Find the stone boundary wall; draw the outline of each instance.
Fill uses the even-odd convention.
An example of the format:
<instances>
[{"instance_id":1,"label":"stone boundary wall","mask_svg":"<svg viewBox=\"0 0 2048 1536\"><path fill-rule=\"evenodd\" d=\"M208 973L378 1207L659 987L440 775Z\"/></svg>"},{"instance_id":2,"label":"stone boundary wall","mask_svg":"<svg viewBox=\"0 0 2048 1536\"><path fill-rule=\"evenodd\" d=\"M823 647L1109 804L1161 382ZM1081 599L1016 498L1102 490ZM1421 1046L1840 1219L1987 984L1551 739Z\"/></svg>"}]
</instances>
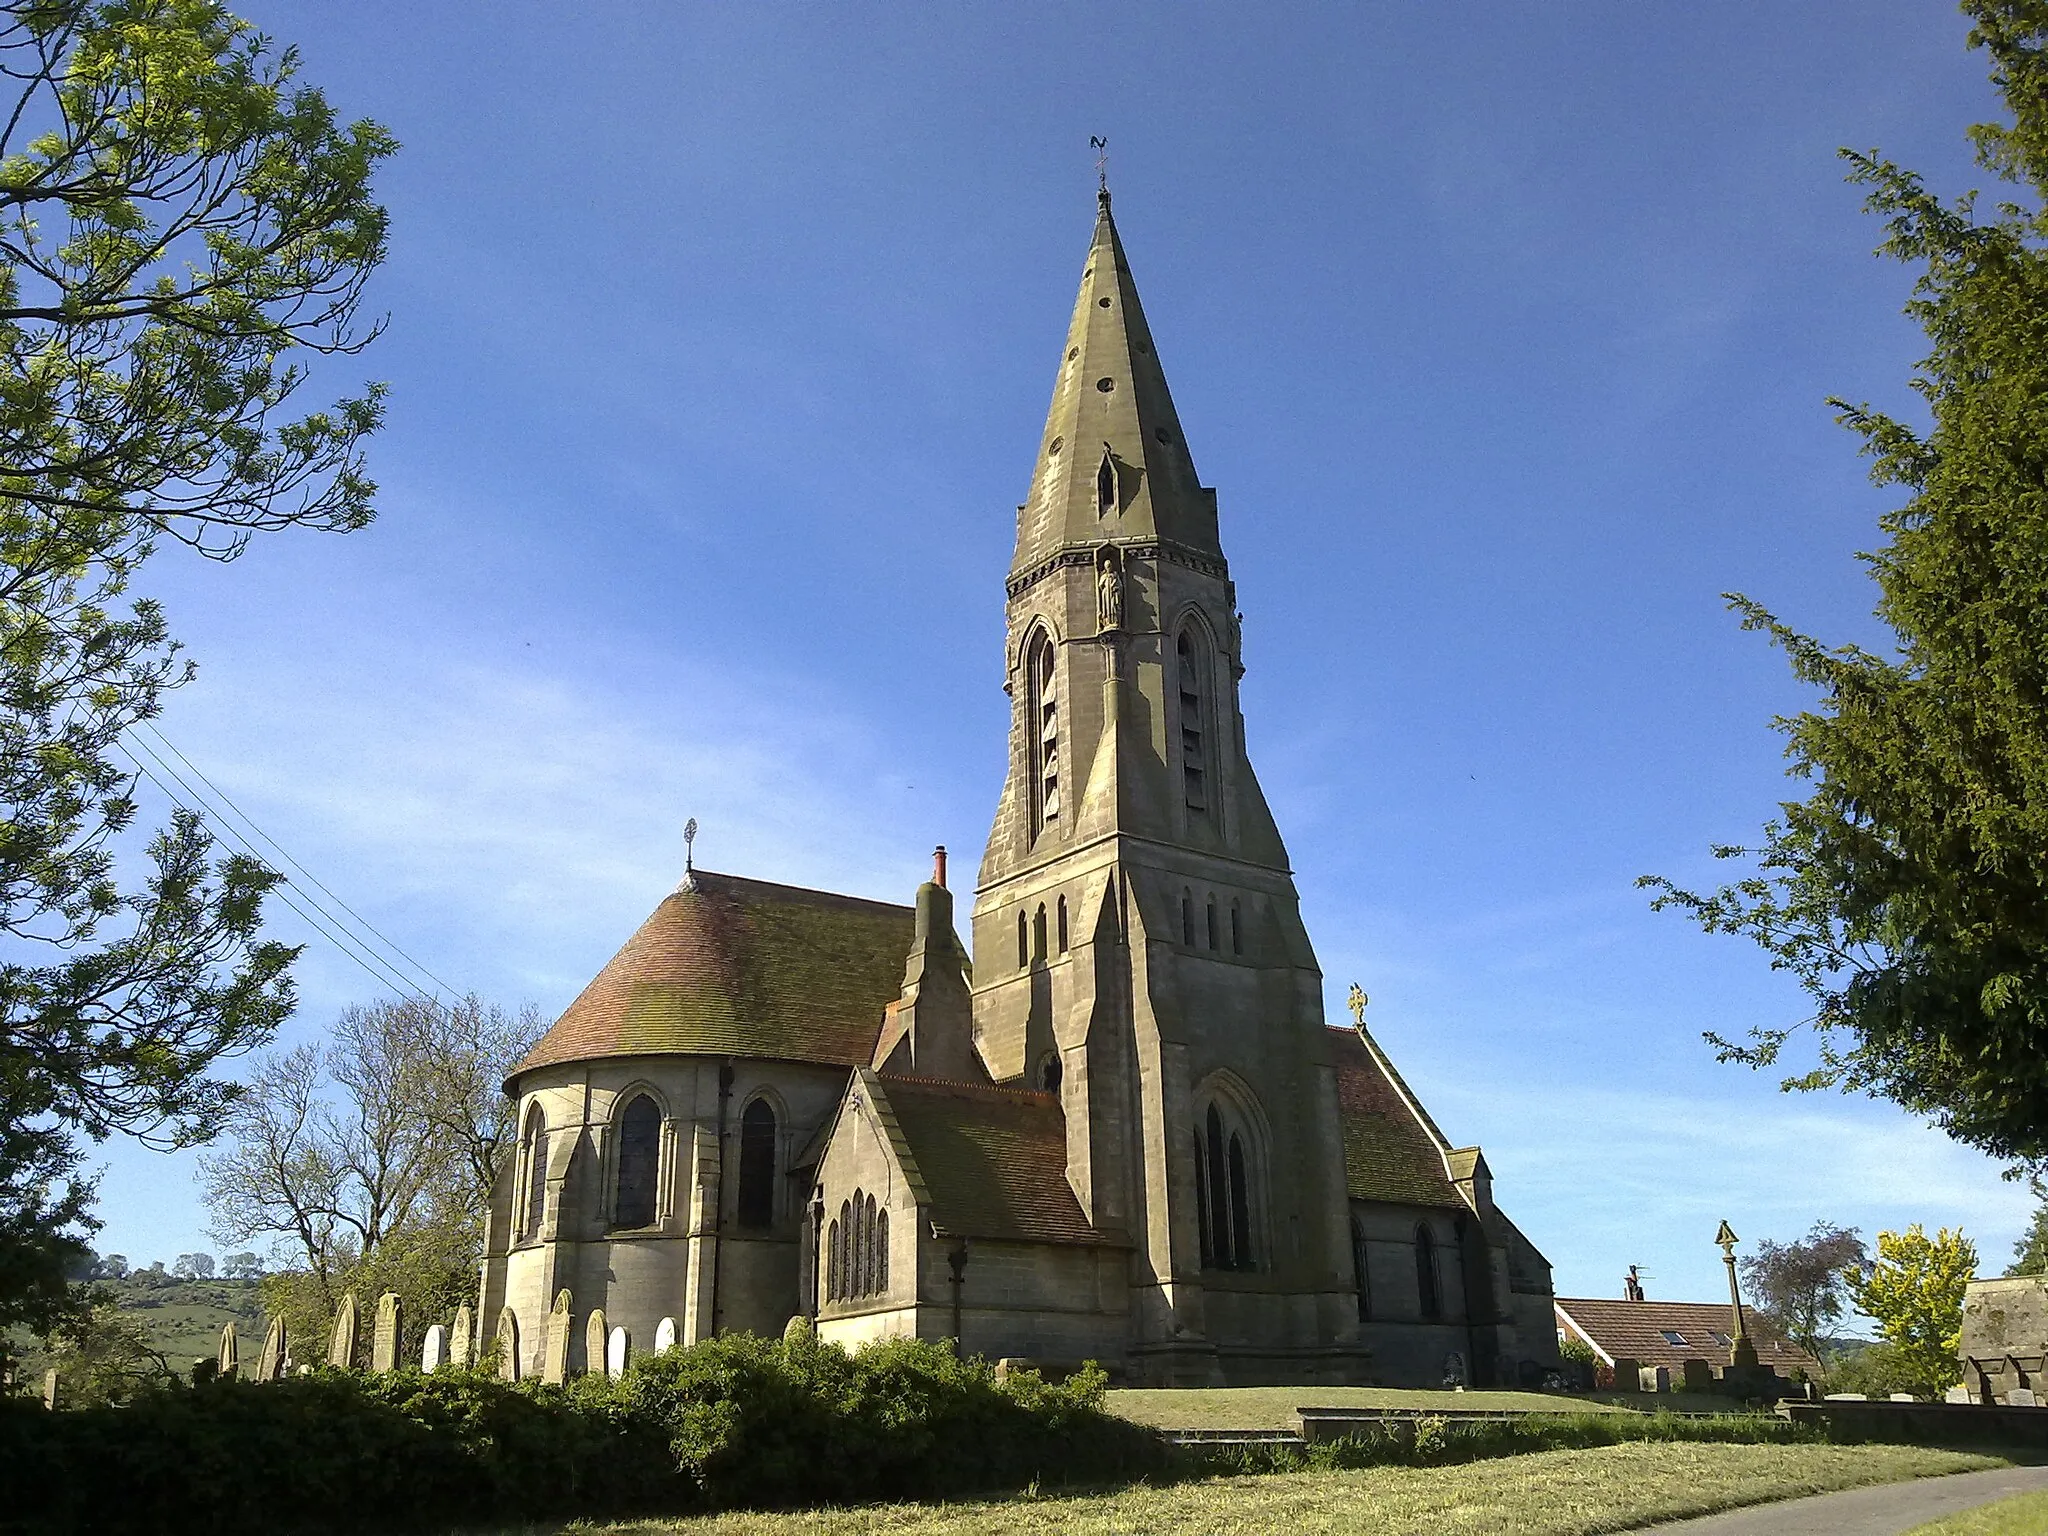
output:
<instances>
[{"instance_id":1,"label":"stone boundary wall","mask_svg":"<svg viewBox=\"0 0 2048 1536\"><path fill-rule=\"evenodd\" d=\"M1816 1403L1789 1402L1779 1405L1778 1413L1796 1423L1823 1425L1840 1438L2010 1445L2048 1449L2048 1408L1978 1404L1826 1399Z\"/></svg>"}]
</instances>

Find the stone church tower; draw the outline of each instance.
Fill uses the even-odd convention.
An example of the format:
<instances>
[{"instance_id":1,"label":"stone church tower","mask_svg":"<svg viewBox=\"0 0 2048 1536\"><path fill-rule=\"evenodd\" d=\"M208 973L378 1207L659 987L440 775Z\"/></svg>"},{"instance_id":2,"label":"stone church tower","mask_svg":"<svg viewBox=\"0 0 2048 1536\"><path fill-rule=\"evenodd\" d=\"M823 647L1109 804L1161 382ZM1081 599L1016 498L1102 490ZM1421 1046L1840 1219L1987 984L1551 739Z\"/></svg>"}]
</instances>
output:
<instances>
[{"instance_id":1,"label":"stone church tower","mask_svg":"<svg viewBox=\"0 0 2048 1536\"><path fill-rule=\"evenodd\" d=\"M1245 752L1240 633L1213 492L1200 485L1104 192L1006 582L1009 765L976 886L969 948L958 936L943 849L912 908L692 869L511 1074L521 1140L494 1193L478 1313L508 1374L569 1375L605 1355L814 1318L821 1337L849 1348L897 1337L953 1338L965 1352L1061 1367L1093 1358L1132 1384L1539 1384L1558 1367L1548 1262L1493 1201L1491 1172L1477 1147L1453 1147L1364 1026L1330 1028L1285 849Z\"/></svg>"},{"instance_id":2,"label":"stone church tower","mask_svg":"<svg viewBox=\"0 0 2048 1536\"><path fill-rule=\"evenodd\" d=\"M1337 1092L1321 1007L1322 977L1300 917L1287 854L1247 756L1237 688L1244 670L1234 592L1219 538L1216 493L1200 483L1104 192L1007 581L1007 688L1012 701L1009 770L982 866L973 917L975 1041L992 1077L1057 1090L1066 1111L1068 1178L1092 1225L1124 1235L1134 1250L1132 1366L1148 1379L1201 1382L1217 1376L1219 1349L1235 1356L1231 1376L1343 1375L1358 1332Z\"/></svg>"}]
</instances>

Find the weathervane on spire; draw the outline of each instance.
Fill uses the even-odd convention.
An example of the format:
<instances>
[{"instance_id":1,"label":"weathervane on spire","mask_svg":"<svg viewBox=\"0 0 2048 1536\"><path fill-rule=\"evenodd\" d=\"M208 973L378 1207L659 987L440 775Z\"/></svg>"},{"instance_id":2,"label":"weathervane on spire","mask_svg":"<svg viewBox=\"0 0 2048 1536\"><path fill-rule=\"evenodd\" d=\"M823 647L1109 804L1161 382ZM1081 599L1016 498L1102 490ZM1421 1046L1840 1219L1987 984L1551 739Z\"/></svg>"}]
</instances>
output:
<instances>
[{"instance_id":1,"label":"weathervane on spire","mask_svg":"<svg viewBox=\"0 0 2048 1536\"><path fill-rule=\"evenodd\" d=\"M1089 144L1097 151L1096 166L1098 173L1098 194L1107 195L1107 186L1106 169L1108 157L1108 141L1106 137L1091 135Z\"/></svg>"},{"instance_id":2,"label":"weathervane on spire","mask_svg":"<svg viewBox=\"0 0 2048 1536\"><path fill-rule=\"evenodd\" d=\"M685 850L685 873L679 889L683 891L696 891L696 885L694 877L694 841L698 831L698 822L692 817L687 820L684 830Z\"/></svg>"}]
</instances>

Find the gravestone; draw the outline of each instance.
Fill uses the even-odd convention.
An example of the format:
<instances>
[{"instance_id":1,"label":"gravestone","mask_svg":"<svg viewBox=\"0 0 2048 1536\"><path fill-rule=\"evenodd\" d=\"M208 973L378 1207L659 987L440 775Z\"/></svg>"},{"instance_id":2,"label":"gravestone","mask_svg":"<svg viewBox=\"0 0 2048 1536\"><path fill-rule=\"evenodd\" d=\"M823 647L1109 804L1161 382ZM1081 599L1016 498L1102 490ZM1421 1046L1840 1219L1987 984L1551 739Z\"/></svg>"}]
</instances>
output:
<instances>
[{"instance_id":1,"label":"gravestone","mask_svg":"<svg viewBox=\"0 0 2048 1536\"><path fill-rule=\"evenodd\" d=\"M606 1352L608 1333L607 1321L603 1309L598 1307L589 1314L584 1331L583 1372L590 1374L603 1374L605 1370Z\"/></svg>"},{"instance_id":2,"label":"gravestone","mask_svg":"<svg viewBox=\"0 0 2048 1536\"><path fill-rule=\"evenodd\" d=\"M517 1381L521 1374L520 1343L516 1314L510 1305L501 1306L495 1332L495 1339L498 1356L496 1366L498 1376L504 1381Z\"/></svg>"},{"instance_id":3,"label":"gravestone","mask_svg":"<svg viewBox=\"0 0 2048 1536\"><path fill-rule=\"evenodd\" d=\"M1671 1374L1669 1366L1642 1367L1639 1373L1639 1387L1642 1392L1668 1393L1671 1389Z\"/></svg>"},{"instance_id":4,"label":"gravestone","mask_svg":"<svg viewBox=\"0 0 2048 1536\"><path fill-rule=\"evenodd\" d=\"M449 1364L455 1369L468 1369L472 1360L474 1327L471 1310L468 1303L458 1307L449 1335Z\"/></svg>"},{"instance_id":5,"label":"gravestone","mask_svg":"<svg viewBox=\"0 0 2048 1536\"><path fill-rule=\"evenodd\" d=\"M42 1401L46 1409L53 1410L57 1407L59 1396L59 1371L53 1367L46 1370L44 1376Z\"/></svg>"},{"instance_id":6,"label":"gravestone","mask_svg":"<svg viewBox=\"0 0 2048 1536\"><path fill-rule=\"evenodd\" d=\"M223 1379L234 1378L238 1372L238 1339L235 1323L231 1320L223 1324L219 1339L216 1364L218 1376Z\"/></svg>"},{"instance_id":7,"label":"gravestone","mask_svg":"<svg viewBox=\"0 0 2048 1536\"><path fill-rule=\"evenodd\" d=\"M563 1289L558 1293L546 1323L541 1374L544 1383L559 1385L567 1379L570 1342L572 1297L569 1290Z\"/></svg>"},{"instance_id":8,"label":"gravestone","mask_svg":"<svg viewBox=\"0 0 2048 1536\"><path fill-rule=\"evenodd\" d=\"M266 1330L265 1339L259 1358L256 1380L263 1382L275 1382L283 1378L287 1351L285 1322L281 1315L271 1319Z\"/></svg>"},{"instance_id":9,"label":"gravestone","mask_svg":"<svg viewBox=\"0 0 2048 1536\"><path fill-rule=\"evenodd\" d=\"M1682 1367L1684 1389L1689 1393L1710 1393L1713 1389L1714 1381L1711 1363L1702 1358L1691 1358L1684 1361Z\"/></svg>"},{"instance_id":10,"label":"gravestone","mask_svg":"<svg viewBox=\"0 0 2048 1536\"><path fill-rule=\"evenodd\" d=\"M1615 1391L1634 1392L1640 1390L1641 1362L1633 1357L1616 1357L1613 1364L1613 1382Z\"/></svg>"},{"instance_id":11,"label":"gravestone","mask_svg":"<svg viewBox=\"0 0 2048 1536\"><path fill-rule=\"evenodd\" d=\"M607 1339L603 1362L606 1375L613 1380L619 1379L625 1372L630 1355L630 1337L624 1325L610 1329Z\"/></svg>"},{"instance_id":12,"label":"gravestone","mask_svg":"<svg viewBox=\"0 0 2048 1536\"><path fill-rule=\"evenodd\" d=\"M388 1292L380 1296L377 1306L373 1337L371 1368L373 1372L386 1373L397 1369L401 1324L401 1305L399 1295Z\"/></svg>"},{"instance_id":13,"label":"gravestone","mask_svg":"<svg viewBox=\"0 0 2048 1536\"><path fill-rule=\"evenodd\" d=\"M330 1366L346 1369L353 1368L356 1356L358 1323L357 1304L353 1292L343 1294L332 1328L327 1362Z\"/></svg>"},{"instance_id":14,"label":"gravestone","mask_svg":"<svg viewBox=\"0 0 2048 1536\"><path fill-rule=\"evenodd\" d=\"M664 1352L676 1345L678 1330L675 1317L663 1317L658 1323L654 1337L654 1349L656 1353Z\"/></svg>"},{"instance_id":15,"label":"gravestone","mask_svg":"<svg viewBox=\"0 0 2048 1536\"><path fill-rule=\"evenodd\" d=\"M422 1348L421 1368L424 1373L432 1373L441 1368L447 1361L448 1331L444 1325L434 1324L426 1330Z\"/></svg>"},{"instance_id":16,"label":"gravestone","mask_svg":"<svg viewBox=\"0 0 2048 1536\"><path fill-rule=\"evenodd\" d=\"M2029 1387L2014 1387L2007 1392L2005 1400L2008 1406L2022 1406L2031 1407L2038 1406L2037 1398L2033 1389Z\"/></svg>"},{"instance_id":17,"label":"gravestone","mask_svg":"<svg viewBox=\"0 0 2048 1536\"><path fill-rule=\"evenodd\" d=\"M1967 1386L1959 1384L1948 1388L1944 1401L1953 1404L1974 1404L1976 1400L1975 1396Z\"/></svg>"}]
</instances>

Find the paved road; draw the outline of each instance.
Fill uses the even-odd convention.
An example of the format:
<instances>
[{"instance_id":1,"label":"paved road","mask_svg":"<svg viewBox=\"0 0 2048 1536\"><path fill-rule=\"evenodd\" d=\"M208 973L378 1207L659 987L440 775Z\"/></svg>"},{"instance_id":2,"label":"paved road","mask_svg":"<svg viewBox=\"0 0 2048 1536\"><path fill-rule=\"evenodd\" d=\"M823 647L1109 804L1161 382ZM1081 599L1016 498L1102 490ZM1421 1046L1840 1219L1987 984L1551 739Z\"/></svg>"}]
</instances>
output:
<instances>
[{"instance_id":1,"label":"paved road","mask_svg":"<svg viewBox=\"0 0 2048 1536\"><path fill-rule=\"evenodd\" d=\"M2020 1493L2048 1490L2048 1467L2017 1467L1923 1479L1908 1483L1875 1486L1734 1511L1653 1527L1656 1536L1814 1536L1896 1536L1918 1525L1982 1504Z\"/></svg>"}]
</instances>

